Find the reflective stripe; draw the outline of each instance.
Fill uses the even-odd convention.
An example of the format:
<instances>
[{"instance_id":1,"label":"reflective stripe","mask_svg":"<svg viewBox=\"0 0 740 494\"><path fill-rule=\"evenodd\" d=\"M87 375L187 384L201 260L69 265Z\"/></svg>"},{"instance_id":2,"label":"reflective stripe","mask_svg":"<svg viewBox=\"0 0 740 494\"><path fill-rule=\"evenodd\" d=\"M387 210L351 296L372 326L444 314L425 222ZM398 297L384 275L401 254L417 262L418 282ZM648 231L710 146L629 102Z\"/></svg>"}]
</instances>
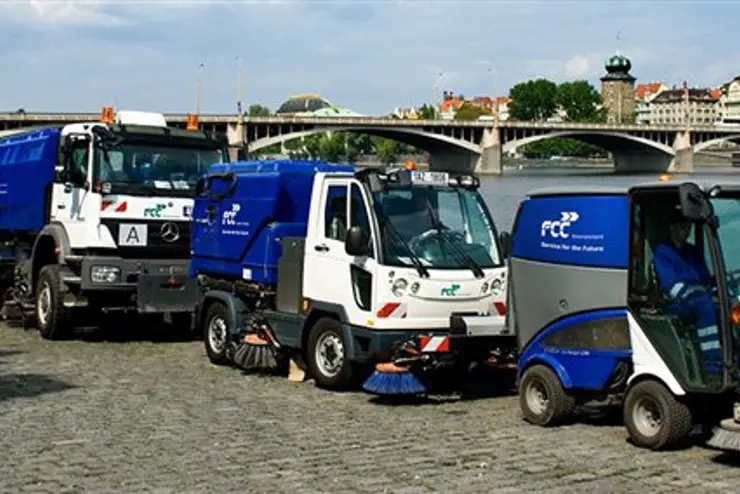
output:
<instances>
[{"instance_id":1,"label":"reflective stripe","mask_svg":"<svg viewBox=\"0 0 740 494\"><path fill-rule=\"evenodd\" d=\"M687 287L685 291L680 295L680 298L686 299L687 298L691 295L697 292L703 292L705 291L702 287L690 286L692 287Z\"/></svg>"},{"instance_id":2,"label":"reflective stripe","mask_svg":"<svg viewBox=\"0 0 740 494\"><path fill-rule=\"evenodd\" d=\"M704 328L699 329L698 332L699 337L703 337L719 333L716 325L712 325Z\"/></svg>"},{"instance_id":3,"label":"reflective stripe","mask_svg":"<svg viewBox=\"0 0 740 494\"><path fill-rule=\"evenodd\" d=\"M715 349L721 349L719 341L715 340L714 341L702 342L700 346L703 351Z\"/></svg>"},{"instance_id":4,"label":"reflective stripe","mask_svg":"<svg viewBox=\"0 0 740 494\"><path fill-rule=\"evenodd\" d=\"M671 297L677 297L680 291L684 288L684 284L681 282L677 282L671 289L669 293Z\"/></svg>"}]
</instances>

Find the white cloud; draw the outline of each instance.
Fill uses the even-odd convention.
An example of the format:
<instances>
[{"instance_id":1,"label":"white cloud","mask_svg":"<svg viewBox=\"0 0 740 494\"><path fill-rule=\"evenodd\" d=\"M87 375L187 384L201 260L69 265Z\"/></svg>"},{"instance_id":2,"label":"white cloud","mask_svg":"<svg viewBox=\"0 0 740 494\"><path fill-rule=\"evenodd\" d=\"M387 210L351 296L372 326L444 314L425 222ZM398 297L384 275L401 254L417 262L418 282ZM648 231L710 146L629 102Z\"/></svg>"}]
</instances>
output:
<instances>
[{"instance_id":1,"label":"white cloud","mask_svg":"<svg viewBox=\"0 0 740 494\"><path fill-rule=\"evenodd\" d=\"M106 27L117 26L125 24L125 19L105 12L100 9L101 2L72 0L60 1L30 0L24 3L8 3L0 5L0 12L4 11L11 20L35 23L39 25L60 26L87 26Z\"/></svg>"},{"instance_id":2,"label":"white cloud","mask_svg":"<svg viewBox=\"0 0 740 494\"><path fill-rule=\"evenodd\" d=\"M592 65L590 59L581 55L575 55L565 63L565 72L567 76L575 78L580 78L590 74L590 70Z\"/></svg>"}]
</instances>

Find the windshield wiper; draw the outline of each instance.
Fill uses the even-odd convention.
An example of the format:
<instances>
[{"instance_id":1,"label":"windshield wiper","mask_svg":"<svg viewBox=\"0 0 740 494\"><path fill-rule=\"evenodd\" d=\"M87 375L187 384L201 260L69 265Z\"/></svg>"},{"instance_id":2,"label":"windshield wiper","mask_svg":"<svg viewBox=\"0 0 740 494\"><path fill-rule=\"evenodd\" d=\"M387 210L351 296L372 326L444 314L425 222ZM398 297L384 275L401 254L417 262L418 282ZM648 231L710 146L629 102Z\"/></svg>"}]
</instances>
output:
<instances>
[{"instance_id":1,"label":"windshield wiper","mask_svg":"<svg viewBox=\"0 0 740 494\"><path fill-rule=\"evenodd\" d=\"M428 271L421 262L419 258L407 244L403 238L393 225L392 223L382 211L379 211L378 218L385 227L392 233L396 240L396 242L402 246L408 254L412 262L419 273L420 276L427 278L430 276ZM383 208L379 207L378 209L380 210Z\"/></svg>"},{"instance_id":2,"label":"windshield wiper","mask_svg":"<svg viewBox=\"0 0 740 494\"><path fill-rule=\"evenodd\" d=\"M477 279L485 276L485 274L479 265L454 242L451 241L442 231L442 226L441 222L434 212L428 198L425 198L428 213L429 213L433 227L437 229L439 235L457 254L472 271Z\"/></svg>"}]
</instances>

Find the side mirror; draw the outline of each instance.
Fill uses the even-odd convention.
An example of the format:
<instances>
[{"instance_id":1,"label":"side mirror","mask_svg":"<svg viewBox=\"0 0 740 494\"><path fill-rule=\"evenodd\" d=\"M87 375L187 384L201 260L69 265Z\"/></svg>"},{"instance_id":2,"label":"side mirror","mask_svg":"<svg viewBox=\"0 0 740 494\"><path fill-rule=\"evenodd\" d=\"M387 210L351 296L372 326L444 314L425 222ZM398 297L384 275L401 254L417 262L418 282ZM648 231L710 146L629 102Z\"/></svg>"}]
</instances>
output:
<instances>
[{"instance_id":1,"label":"side mirror","mask_svg":"<svg viewBox=\"0 0 740 494\"><path fill-rule=\"evenodd\" d=\"M684 183L679 186L679 195L681 211L685 218L691 221L706 221L713 216L713 209L712 205L700 187L693 183Z\"/></svg>"},{"instance_id":2,"label":"side mirror","mask_svg":"<svg viewBox=\"0 0 740 494\"><path fill-rule=\"evenodd\" d=\"M367 232L359 226L352 226L347 232L345 240L345 252L352 256L366 256L369 250L368 247L369 238Z\"/></svg>"},{"instance_id":3,"label":"side mirror","mask_svg":"<svg viewBox=\"0 0 740 494\"><path fill-rule=\"evenodd\" d=\"M499 239L501 247L501 253L503 258L508 258L510 254L511 244L511 237L510 233L506 231L502 231L499 236Z\"/></svg>"}]
</instances>

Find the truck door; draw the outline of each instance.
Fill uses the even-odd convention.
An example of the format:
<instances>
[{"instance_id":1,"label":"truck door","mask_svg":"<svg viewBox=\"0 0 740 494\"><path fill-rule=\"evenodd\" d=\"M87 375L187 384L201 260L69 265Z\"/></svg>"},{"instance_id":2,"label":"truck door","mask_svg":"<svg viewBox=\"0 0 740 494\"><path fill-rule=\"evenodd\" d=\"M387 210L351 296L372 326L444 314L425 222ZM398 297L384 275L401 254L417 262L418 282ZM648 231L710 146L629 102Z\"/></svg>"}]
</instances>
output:
<instances>
[{"instance_id":1,"label":"truck door","mask_svg":"<svg viewBox=\"0 0 740 494\"><path fill-rule=\"evenodd\" d=\"M62 154L61 173L54 180L51 208L51 218L69 225L79 224L85 221L86 212L96 213L98 211L87 211L91 205L89 200L91 152L91 140L85 135L78 136L67 136L68 140L66 148Z\"/></svg>"},{"instance_id":2,"label":"truck door","mask_svg":"<svg viewBox=\"0 0 740 494\"><path fill-rule=\"evenodd\" d=\"M371 234L366 198L360 185L356 180L347 178L329 178L323 182L320 205L321 214L314 218L307 239L305 259L304 295L313 300L340 307L352 323L364 324L371 314L372 304L373 282L376 266L375 242L371 239L371 256L352 256L346 253L344 242L347 230L354 225L362 226Z\"/></svg>"}]
</instances>

